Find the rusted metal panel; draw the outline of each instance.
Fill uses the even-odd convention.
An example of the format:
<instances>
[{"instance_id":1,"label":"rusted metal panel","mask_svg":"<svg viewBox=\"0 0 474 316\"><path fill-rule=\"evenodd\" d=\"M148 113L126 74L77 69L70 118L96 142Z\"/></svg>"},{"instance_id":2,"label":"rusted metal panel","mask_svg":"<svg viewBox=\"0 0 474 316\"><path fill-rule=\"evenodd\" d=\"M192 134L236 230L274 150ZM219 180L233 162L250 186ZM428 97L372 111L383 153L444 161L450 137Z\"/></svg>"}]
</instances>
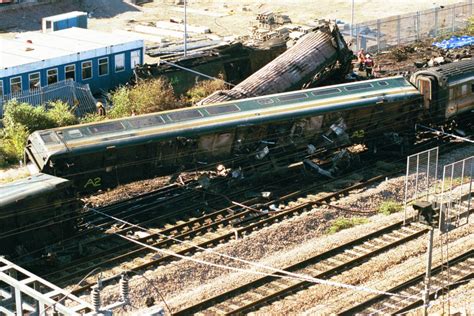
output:
<instances>
[{"instance_id":1,"label":"rusted metal panel","mask_svg":"<svg viewBox=\"0 0 474 316\"><path fill-rule=\"evenodd\" d=\"M331 24L325 24L316 31L308 34L303 37L292 47L273 61L230 90L224 91L219 91L200 101L199 105L209 104L269 94L282 92L294 89L298 89L309 83L313 85L317 84L323 80L330 74L338 70L346 72L352 56L336 26Z\"/></svg>"}]
</instances>

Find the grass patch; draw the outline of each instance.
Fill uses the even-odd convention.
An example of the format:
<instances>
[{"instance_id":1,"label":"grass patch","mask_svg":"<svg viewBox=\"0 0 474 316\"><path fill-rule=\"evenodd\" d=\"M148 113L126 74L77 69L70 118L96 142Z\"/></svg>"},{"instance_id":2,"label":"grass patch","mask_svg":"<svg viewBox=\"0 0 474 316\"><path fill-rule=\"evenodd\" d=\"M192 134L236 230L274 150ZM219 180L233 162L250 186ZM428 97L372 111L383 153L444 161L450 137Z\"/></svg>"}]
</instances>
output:
<instances>
[{"instance_id":1,"label":"grass patch","mask_svg":"<svg viewBox=\"0 0 474 316\"><path fill-rule=\"evenodd\" d=\"M333 234L345 229L351 228L358 225L364 224L369 222L367 218L357 217L353 217L355 218L340 218L335 220L328 230L328 234Z\"/></svg>"},{"instance_id":2,"label":"grass patch","mask_svg":"<svg viewBox=\"0 0 474 316\"><path fill-rule=\"evenodd\" d=\"M382 203L379 207L378 212L385 215L390 215L394 213L396 213L402 210L402 208L403 208L401 204L391 200L390 201L386 201Z\"/></svg>"}]
</instances>

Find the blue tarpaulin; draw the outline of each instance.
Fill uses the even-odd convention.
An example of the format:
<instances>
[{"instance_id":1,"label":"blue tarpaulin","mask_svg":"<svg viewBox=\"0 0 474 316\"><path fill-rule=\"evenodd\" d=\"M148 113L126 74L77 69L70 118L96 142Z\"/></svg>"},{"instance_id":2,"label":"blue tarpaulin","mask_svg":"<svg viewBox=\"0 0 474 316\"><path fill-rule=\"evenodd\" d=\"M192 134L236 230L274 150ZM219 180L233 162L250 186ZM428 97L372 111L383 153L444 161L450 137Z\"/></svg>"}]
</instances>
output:
<instances>
[{"instance_id":1,"label":"blue tarpaulin","mask_svg":"<svg viewBox=\"0 0 474 316\"><path fill-rule=\"evenodd\" d=\"M467 46L474 44L474 36L464 36L458 37L454 36L450 38L451 39L440 41L442 42L436 42L432 44L434 46L445 49L452 49L459 48Z\"/></svg>"}]
</instances>

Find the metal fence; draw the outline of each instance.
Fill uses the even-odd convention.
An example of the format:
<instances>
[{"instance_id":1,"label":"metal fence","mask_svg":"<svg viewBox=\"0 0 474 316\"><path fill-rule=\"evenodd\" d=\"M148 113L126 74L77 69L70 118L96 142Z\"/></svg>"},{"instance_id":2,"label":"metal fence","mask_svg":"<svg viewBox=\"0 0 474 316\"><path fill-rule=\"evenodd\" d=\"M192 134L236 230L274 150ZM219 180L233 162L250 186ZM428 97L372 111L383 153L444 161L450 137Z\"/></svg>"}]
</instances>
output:
<instances>
[{"instance_id":1,"label":"metal fence","mask_svg":"<svg viewBox=\"0 0 474 316\"><path fill-rule=\"evenodd\" d=\"M473 192L474 162L474 156L455 162L451 164L445 165L443 169L442 190L440 202L441 204L441 211L444 222L440 223L443 226L441 231L448 231L468 223L469 211L473 206L472 201Z\"/></svg>"},{"instance_id":2,"label":"metal fence","mask_svg":"<svg viewBox=\"0 0 474 316\"><path fill-rule=\"evenodd\" d=\"M76 116L81 117L88 113L96 112L96 100L93 96L88 85L81 84L71 80L65 80L47 86L19 92L6 95L2 98L0 96L0 118L3 118L4 106L8 101L15 99L19 102L23 102L28 103L34 106L40 106L52 101L60 100L69 104L70 108L74 112Z\"/></svg>"},{"instance_id":3,"label":"metal fence","mask_svg":"<svg viewBox=\"0 0 474 316\"><path fill-rule=\"evenodd\" d=\"M431 201L436 199L437 187L438 160L439 148L437 147L407 157L407 165L405 181L405 195L404 202L405 220L408 220L407 212L408 206L410 201L422 198L426 201Z\"/></svg>"},{"instance_id":4,"label":"metal fence","mask_svg":"<svg viewBox=\"0 0 474 316\"><path fill-rule=\"evenodd\" d=\"M466 27L469 19L473 13L473 0L460 3L402 15L355 24L352 30L354 41L353 48L357 51L362 48L370 52L378 52L393 46L408 44L415 41L440 36L460 30ZM346 29L346 36L350 37L351 31Z\"/></svg>"}]
</instances>

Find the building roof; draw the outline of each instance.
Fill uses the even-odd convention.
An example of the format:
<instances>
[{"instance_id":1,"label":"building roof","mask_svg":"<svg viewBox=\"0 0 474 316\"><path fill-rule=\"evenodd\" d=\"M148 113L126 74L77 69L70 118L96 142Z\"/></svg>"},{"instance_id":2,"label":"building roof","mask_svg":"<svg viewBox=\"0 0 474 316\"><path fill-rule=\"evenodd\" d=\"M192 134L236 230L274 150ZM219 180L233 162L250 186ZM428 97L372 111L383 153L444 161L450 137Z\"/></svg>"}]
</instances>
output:
<instances>
[{"instance_id":1,"label":"building roof","mask_svg":"<svg viewBox=\"0 0 474 316\"><path fill-rule=\"evenodd\" d=\"M18 34L15 40L0 39L0 78L48 67L52 67L63 64L70 63L86 59L120 52L136 48L143 48L144 45L142 40L135 37L101 32L88 29L78 28L74 28L76 27L49 33L32 32L22 33Z\"/></svg>"},{"instance_id":2,"label":"building roof","mask_svg":"<svg viewBox=\"0 0 474 316\"><path fill-rule=\"evenodd\" d=\"M60 21L76 17L78 16L87 15L87 13L86 12L76 11L66 13L43 18L43 20L52 21Z\"/></svg>"}]
</instances>

